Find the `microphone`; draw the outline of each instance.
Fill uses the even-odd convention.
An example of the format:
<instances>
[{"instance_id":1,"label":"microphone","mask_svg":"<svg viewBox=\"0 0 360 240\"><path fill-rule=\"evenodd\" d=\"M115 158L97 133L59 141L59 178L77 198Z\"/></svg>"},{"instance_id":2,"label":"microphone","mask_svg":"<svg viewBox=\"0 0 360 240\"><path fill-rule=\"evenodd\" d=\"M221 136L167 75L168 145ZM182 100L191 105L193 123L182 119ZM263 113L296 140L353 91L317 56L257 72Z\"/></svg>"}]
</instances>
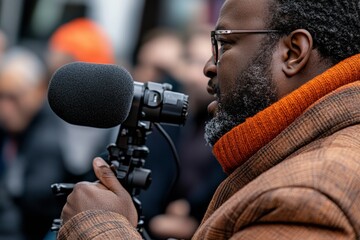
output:
<instances>
[{"instance_id":1,"label":"microphone","mask_svg":"<svg viewBox=\"0 0 360 240\"><path fill-rule=\"evenodd\" d=\"M71 124L99 128L109 128L114 127L124 122L128 115L131 107L134 91L134 85L132 77L127 70L119 66L111 64L97 64L82 62L72 62L61 67L54 73L50 81L48 89L48 99L51 109L61 118L65 121Z\"/></svg>"}]
</instances>

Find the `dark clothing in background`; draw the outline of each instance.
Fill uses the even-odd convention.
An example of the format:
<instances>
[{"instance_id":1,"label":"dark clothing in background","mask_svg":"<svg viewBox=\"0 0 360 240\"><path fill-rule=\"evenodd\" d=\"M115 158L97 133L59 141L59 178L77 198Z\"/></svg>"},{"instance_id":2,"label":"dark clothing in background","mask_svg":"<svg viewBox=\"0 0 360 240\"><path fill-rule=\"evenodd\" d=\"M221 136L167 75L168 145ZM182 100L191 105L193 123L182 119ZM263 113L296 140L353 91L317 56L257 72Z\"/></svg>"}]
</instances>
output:
<instances>
[{"instance_id":1,"label":"dark clothing in background","mask_svg":"<svg viewBox=\"0 0 360 240\"><path fill-rule=\"evenodd\" d=\"M190 112L188 117L187 124L181 129L181 133L178 145L181 163L181 172L179 180L171 195L171 200L175 200L183 198L187 199L189 201L191 208L191 215L197 219L200 224L208 205L217 187L226 177L220 165L212 153L210 146L207 146L204 137L205 125L208 115L206 106L203 106L199 112Z\"/></svg>"},{"instance_id":2,"label":"dark clothing in background","mask_svg":"<svg viewBox=\"0 0 360 240\"><path fill-rule=\"evenodd\" d=\"M9 136L2 132L1 137L1 156L2 156L1 182L0 223L0 238L5 239L42 239L50 228L52 219L58 217L62 207L53 194L50 187L50 184L61 181L66 181L68 177L64 166L63 155L60 142L62 131L62 124L58 118L54 115L48 107L45 107L33 120L27 130L19 136ZM7 144L10 139L16 142L17 147L16 152L15 159L9 160L5 154Z\"/></svg>"},{"instance_id":3,"label":"dark clothing in background","mask_svg":"<svg viewBox=\"0 0 360 240\"><path fill-rule=\"evenodd\" d=\"M204 111L194 112L190 112L185 125L180 127L163 125L164 128L172 139L177 149L180 160L180 175L175 187L171 189L174 178L176 173L174 159L169 145L161 135L155 128L148 138L147 143L150 153L146 161L146 167L152 171L152 182L150 186L146 191L142 191L139 198L142 203L143 211L145 218L145 223L146 229L148 223L151 218L159 214L163 214L168 204L172 201L179 199L186 199L190 205L190 215L196 218L199 224L216 189L219 184L226 176L217 160L213 155L209 146L207 146L204 137L204 129L205 121L208 116L205 106ZM147 229L149 234L151 235L150 229Z\"/></svg>"},{"instance_id":4,"label":"dark clothing in background","mask_svg":"<svg viewBox=\"0 0 360 240\"><path fill-rule=\"evenodd\" d=\"M25 132L17 136L9 136L2 129L0 135L0 147L1 151L0 170L0 240L37 239L43 239L50 229L52 222L54 218L59 218L65 199L58 198L52 193L51 184L61 182L76 182L80 180L92 180L94 179L91 173L76 176L70 173L65 165L64 152L64 148L61 142L64 137L64 122L52 112L47 103L33 120ZM16 143L14 147L10 147L12 142ZM12 160L9 152L13 154L14 158Z\"/></svg>"}]
</instances>

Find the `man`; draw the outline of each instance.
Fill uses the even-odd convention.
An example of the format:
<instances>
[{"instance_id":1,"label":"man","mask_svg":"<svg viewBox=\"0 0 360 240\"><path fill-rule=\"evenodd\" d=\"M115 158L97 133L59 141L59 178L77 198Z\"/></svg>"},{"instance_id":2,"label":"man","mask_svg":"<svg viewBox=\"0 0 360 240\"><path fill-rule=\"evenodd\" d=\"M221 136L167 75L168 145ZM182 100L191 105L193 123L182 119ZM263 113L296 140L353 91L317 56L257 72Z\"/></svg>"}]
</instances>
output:
<instances>
[{"instance_id":1,"label":"man","mask_svg":"<svg viewBox=\"0 0 360 240\"><path fill-rule=\"evenodd\" d=\"M208 90L210 94L215 94L217 99L207 109L215 116L206 126L206 138L213 147L213 152L224 169L229 175L218 188L193 239L358 239L360 235L360 116L359 112L360 86L358 81L360 77L360 5L358 0L340 1L226 0L222 8L213 37L213 58L208 61L204 69L205 75L210 78ZM113 239L141 239L134 228L137 222L137 214L130 197L117 181L108 166L97 157L94 161L94 170L100 183L83 183L76 186L62 212L63 226L59 233L59 239Z\"/></svg>"}]
</instances>

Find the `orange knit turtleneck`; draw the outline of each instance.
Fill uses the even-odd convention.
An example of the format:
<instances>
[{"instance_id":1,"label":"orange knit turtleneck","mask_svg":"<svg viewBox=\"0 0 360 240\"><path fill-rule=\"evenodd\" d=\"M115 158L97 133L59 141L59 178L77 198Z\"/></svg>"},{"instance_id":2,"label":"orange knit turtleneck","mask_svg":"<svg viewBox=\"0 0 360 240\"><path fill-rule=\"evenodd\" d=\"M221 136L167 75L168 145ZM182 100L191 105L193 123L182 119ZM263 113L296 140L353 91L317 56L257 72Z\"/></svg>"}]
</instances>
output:
<instances>
[{"instance_id":1,"label":"orange knit turtleneck","mask_svg":"<svg viewBox=\"0 0 360 240\"><path fill-rule=\"evenodd\" d=\"M360 80L360 53L339 63L322 74L316 77L277 102L260 112L253 117L249 118L243 123L234 128L219 139L213 148L213 153L217 158L223 169L226 173L230 173L244 162L261 148L272 140L298 117L311 105L324 96L342 86L355 81Z\"/></svg>"}]
</instances>

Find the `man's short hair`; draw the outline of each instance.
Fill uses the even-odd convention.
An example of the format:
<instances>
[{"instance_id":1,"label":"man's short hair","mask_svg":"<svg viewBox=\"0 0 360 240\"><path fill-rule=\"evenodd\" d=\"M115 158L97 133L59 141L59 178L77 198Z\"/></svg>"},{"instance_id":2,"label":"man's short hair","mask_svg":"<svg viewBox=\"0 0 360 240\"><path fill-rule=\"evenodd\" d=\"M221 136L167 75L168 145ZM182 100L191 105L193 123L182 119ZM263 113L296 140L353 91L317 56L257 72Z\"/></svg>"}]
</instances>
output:
<instances>
[{"instance_id":1,"label":"man's short hair","mask_svg":"<svg viewBox=\"0 0 360 240\"><path fill-rule=\"evenodd\" d=\"M271 19L269 28L282 30L287 34L297 29L305 29L310 32L314 40L314 48L318 50L322 58L329 60L333 65L344 59L360 52L360 0L274 0L269 2Z\"/></svg>"}]
</instances>

